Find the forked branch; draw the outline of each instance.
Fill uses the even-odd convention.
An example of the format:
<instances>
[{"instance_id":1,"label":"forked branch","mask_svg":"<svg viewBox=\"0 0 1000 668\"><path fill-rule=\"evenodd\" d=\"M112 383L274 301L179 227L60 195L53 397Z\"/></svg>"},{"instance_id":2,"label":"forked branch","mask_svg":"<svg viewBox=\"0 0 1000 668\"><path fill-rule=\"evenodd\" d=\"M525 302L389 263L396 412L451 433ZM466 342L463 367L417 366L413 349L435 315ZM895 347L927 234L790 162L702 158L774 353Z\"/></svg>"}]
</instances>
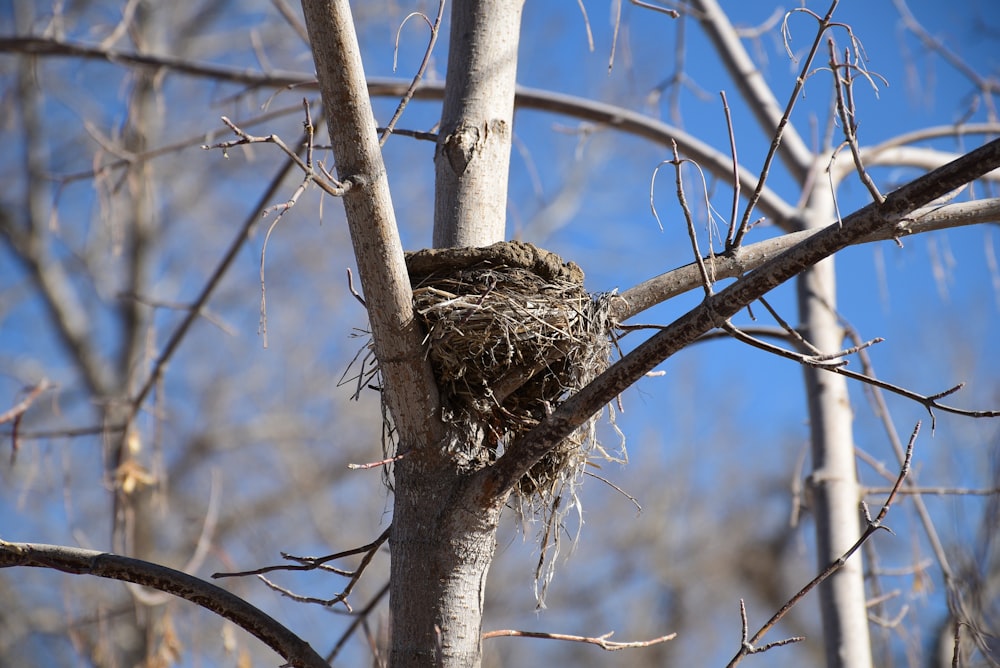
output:
<instances>
[{"instance_id":1,"label":"forked branch","mask_svg":"<svg viewBox=\"0 0 1000 668\"><path fill-rule=\"evenodd\" d=\"M764 651L770 648L799 640L795 638L787 639L758 648L754 645L787 614L792 608L821 583L838 571L857 550L877 531L881 529L892 532L883 522L901 486L909 473L914 445L921 426L919 421L911 434L907 447L905 457L895 482L878 514L874 519L870 516L867 505L862 501L862 509L866 522L866 528L860 537L842 556L831 563L819 574L792 597L749 639L746 613L744 605L741 600L742 634L741 648L726 667L733 668L747 655Z\"/></svg>"}]
</instances>

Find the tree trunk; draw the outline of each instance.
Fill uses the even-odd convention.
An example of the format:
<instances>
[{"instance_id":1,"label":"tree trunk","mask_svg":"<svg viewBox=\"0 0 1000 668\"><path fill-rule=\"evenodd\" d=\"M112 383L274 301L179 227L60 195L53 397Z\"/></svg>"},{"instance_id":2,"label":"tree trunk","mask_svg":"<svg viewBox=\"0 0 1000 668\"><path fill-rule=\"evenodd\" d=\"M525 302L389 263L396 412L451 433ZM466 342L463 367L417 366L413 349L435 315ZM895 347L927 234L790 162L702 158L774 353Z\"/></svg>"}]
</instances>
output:
<instances>
[{"instance_id":1,"label":"tree trunk","mask_svg":"<svg viewBox=\"0 0 1000 668\"><path fill-rule=\"evenodd\" d=\"M473 440L452 451L439 418L437 389L422 350L420 332L413 319L412 298L367 94L359 51L347 0L302 0L325 108L336 110L336 122L329 124L338 177L351 183L344 199L382 376L384 397L395 424L400 456L393 471L395 494L391 546L391 666L476 666L480 664L482 610L485 581L495 548L495 533L503 498L471 503L466 473L450 453L481 446L482 433L453 434L451 438ZM500 1L454 3L446 100L437 157L438 182L435 211L435 245L487 245L503 239L521 2Z\"/></svg>"},{"instance_id":2,"label":"tree trunk","mask_svg":"<svg viewBox=\"0 0 1000 668\"><path fill-rule=\"evenodd\" d=\"M446 88L435 160L436 176L434 247L448 247L485 246L504 239L507 190L522 0L476 0L453 3Z\"/></svg>"},{"instance_id":3,"label":"tree trunk","mask_svg":"<svg viewBox=\"0 0 1000 668\"><path fill-rule=\"evenodd\" d=\"M845 377L804 366L809 418L813 467L811 478L812 496L817 538L817 558L821 569L842 556L861 536L859 517L860 488L858 483L851 424L853 419ZM823 622L826 662L827 668L869 668L872 663L861 554L859 550L840 570L820 586L820 602ZM798 298L802 335L823 353L833 353L843 349L843 331L836 312L836 281L834 259L832 255L804 272L797 280ZM830 192L825 184L814 189L805 222L808 228L823 227L836 217Z\"/></svg>"},{"instance_id":4,"label":"tree trunk","mask_svg":"<svg viewBox=\"0 0 1000 668\"><path fill-rule=\"evenodd\" d=\"M468 496L456 492L456 471L431 470L415 460L402 459L395 467L396 484L391 547L391 667L441 666L452 667L479 666L481 657L481 625L486 577L494 555L500 506L486 509L462 502Z\"/></svg>"},{"instance_id":5,"label":"tree trunk","mask_svg":"<svg viewBox=\"0 0 1000 668\"><path fill-rule=\"evenodd\" d=\"M486 578L493 558L502 499L489 499L485 505L472 502L456 464L447 458L425 457L399 460L394 471L395 484L390 601L392 620L391 666L479 666L481 659L481 625ZM451 29L446 90L437 148L434 247L484 246L504 240L507 187L522 2L505 0L452 3ZM483 447L483 433L460 433L455 438L468 441L457 446L462 452Z\"/></svg>"}]
</instances>

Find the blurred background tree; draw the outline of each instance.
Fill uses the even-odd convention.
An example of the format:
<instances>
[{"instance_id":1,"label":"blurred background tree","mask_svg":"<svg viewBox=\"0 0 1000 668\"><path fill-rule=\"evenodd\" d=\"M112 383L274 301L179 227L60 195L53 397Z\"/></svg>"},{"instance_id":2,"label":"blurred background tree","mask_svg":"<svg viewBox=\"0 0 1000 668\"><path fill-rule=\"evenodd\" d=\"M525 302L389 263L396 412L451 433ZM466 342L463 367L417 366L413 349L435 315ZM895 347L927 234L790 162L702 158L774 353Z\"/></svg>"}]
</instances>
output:
<instances>
[{"instance_id":1,"label":"blurred background tree","mask_svg":"<svg viewBox=\"0 0 1000 668\"><path fill-rule=\"evenodd\" d=\"M178 6L147 2L15 3L2 18L3 192L0 201L0 401L15 405L48 380L18 424L17 449L2 470L0 538L118 551L203 575L276 563L281 553L324 554L368 543L387 527L392 507L376 470L351 471L346 464L380 460L382 420L376 394L337 384L365 340L366 319L343 275L354 262L340 204L310 188L273 224L302 178L270 145L209 152L198 147L231 138L219 115L258 135L278 134L291 146L302 133L302 96L317 103L312 61L299 10L284 3L210 1ZM486 595L484 629L518 628L629 640L679 633L676 641L610 655L588 645L517 639L486 640L484 665L687 665L725 662L739 648L739 598L758 625L816 572L809 498L803 492L809 436L799 367L721 337L693 347L623 394L618 426L626 436L630 463L596 471L635 498L644 511L610 486L589 478L580 495L586 524L570 558L560 562L542 612L535 612L536 525L505 518ZM971 492L924 497L941 546L929 539L913 500L899 500L888 520L897 536L879 535L865 550L876 665L950 665L952 636L940 555L945 555L981 642L965 649L964 665L997 664L997 618L997 429L995 423L942 414L919 439L913 468L919 485ZM669 178L661 174L655 193L663 231L649 213L650 175L669 147L575 116L527 108L516 113L506 235L539 244L583 266L590 291L625 288L691 260L690 244ZM1000 360L992 348L1000 321L995 223L847 249L838 259L839 313L864 339L889 339L869 352L881 378L929 394L966 382L954 405L996 408ZM674 125L728 155L729 139L717 90L727 89L739 154L755 172L769 146L694 10L683 5L678 20L639 5L568 7L528 2L523 19L518 84L613 104ZM871 173L883 193L997 134L996 9L983 2L946 16L930 2L843 8L836 15L865 46L865 66L890 84L856 85L860 143L872 148L914 131L928 135L870 156ZM268 665L275 655L228 623L178 600L135 587L32 569L0 573L0 665ZM783 105L815 30L808 18L768 6L726 7L753 61ZM411 76L427 45L426 24L404 18L417 9L433 17L437 6L366 3L353 8L369 77ZM405 248L431 245L434 144L397 135L383 149ZM356 618L292 601L248 578L224 583L327 653ZM870 391L856 384L851 389L861 479L877 506L898 469ZM375 606L338 656L346 664L367 661L384 628L388 555L379 553L349 599L356 610ZM810 78L791 121L809 149L840 143L828 74ZM823 661L818 605L809 598L776 629L776 637L804 635L808 641L769 652L768 665L811 665ZM120 432L135 399L205 286L215 286L207 306L186 330L127 435ZM342 590L344 579L313 571L273 575L280 586L326 599ZM417 95L398 127L433 132L441 102ZM768 185L791 206L805 204L795 170L777 162ZM702 299L697 289L643 313L642 322L668 323ZM903 435L926 413L912 401L888 398L888 416ZM860 181L845 178L836 195L843 215L871 200ZM717 211L731 207L729 180L709 174L708 191ZM432 85L444 77L445 28L425 76ZM795 290L787 285L767 298L794 322ZM399 99L375 99L377 122L386 123ZM779 233L766 223L752 229L748 243ZM268 318L261 317L262 263ZM213 280L229 247L234 260ZM985 181L971 195L992 198ZM846 150L835 164L851 167Z\"/></svg>"}]
</instances>

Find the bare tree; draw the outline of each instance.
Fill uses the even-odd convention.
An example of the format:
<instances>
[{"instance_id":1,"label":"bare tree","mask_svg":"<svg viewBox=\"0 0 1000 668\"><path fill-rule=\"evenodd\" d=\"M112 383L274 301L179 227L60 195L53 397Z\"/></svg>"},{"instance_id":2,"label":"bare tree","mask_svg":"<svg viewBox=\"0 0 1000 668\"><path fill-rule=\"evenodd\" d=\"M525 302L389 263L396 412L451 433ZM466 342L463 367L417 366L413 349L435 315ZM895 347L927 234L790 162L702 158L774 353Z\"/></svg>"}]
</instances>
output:
<instances>
[{"instance_id":1,"label":"bare tree","mask_svg":"<svg viewBox=\"0 0 1000 668\"><path fill-rule=\"evenodd\" d=\"M4 162L24 201L3 203L0 231L31 297L6 317L23 322L31 308L44 308L42 331L56 339L70 374L59 378L55 358L38 361L66 389L47 407L53 384L8 360L13 377L35 376L31 389L7 412L15 471L31 466L26 489L62 487L70 513L110 488L109 542L71 521L79 548L0 540L0 563L82 573L132 582L124 595L69 605L71 648L98 665L168 665L190 644L212 644L196 621L178 633L170 594L192 601L251 633L294 665L326 665L361 627L377 661L395 665L480 665L484 638L528 635L617 649L663 646L672 628L649 628L650 640L618 644L601 635L482 629L504 510L517 505L524 523L540 520L536 584L544 593L568 509L580 508L578 484L601 448L594 439L595 415L672 355L719 334L795 362L803 368L811 445L806 489L797 499L815 518L817 568L794 586L767 566L787 548L788 532L776 531L759 566L745 554L738 566L776 612L765 625L733 595L732 664L798 640L767 635L792 607L819 587L824 660L828 666L873 666L872 608L883 605L873 565L865 573L860 548L883 524L892 504L908 503L929 544L945 588L954 661L993 652L983 622L990 614L948 559L918 485L908 478L919 430L900 440L883 395L894 395L937 416L988 417L998 413L945 405L955 389L925 394L881 379L840 309L833 255L853 245L997 220L1000 204L993 196L1000 156L993 102L998 88L924 31L902 2L896 8L906 29L968 77L983 118L867 146L861 140L857 87L880 85L857 34L839 20L835 1L821 14L800 7L779 21L786 40L790 21L809 18L816 27L781 96L727 13L711 0L669 7L645 3L619 8L610 30L614 67L627 68L628 30L638 17L698 24L767 143L759 167L742 159L725 95L729 155L646 113L515 85L522 32L521 2L456 2L450 16L445 84L428 77L445 11L424 18L433 36L412 82L365 77L358 31L377 29L354 17L346 0L303 0L304 23L280 0L272 8L283 20L253 33L240 57L265 64L259 73L207 63L231 54L201 37L240 21L227 2L208 2L193 17L144 1L125 3L118 23L100 31L98 43L71 38L92 18L85 7L36 18L32 3L18 3L14 33L3 39L7 96L24 160ZM642 137L665 156L652 178L675 177L676 223L695 261L615 293L585 294L580 268L530 244L506 241L515 108L561 114L607 131ZM351 298L314 287L332 277L329 247L346 240L340 228L291 252L280 244L284 229L307 220L316 193L342 199L360 290L372 342L358 353L347 390L371 415L359 424L348 410L325 418L331 374L297 346L321 348L337 318L316 332L318 313L343 313ZM287 598L355 612L326 657L250 601L193 576L212 551L228 576L255 574ZM123 121L40 121L52 108L44 96L84 96L71 74L49 65L64 60L128 76ZM896 462L877 471L887 478L877 512L858 513L862 487L848 379L868 386ZM387 157L405 134L434 140L433 230L397 221L403 178ZM246 561L271 562L272 555L252 543L246 518L280 526L278 540L295 540L287 519L305 520L326 542L364 547L236 573ZM242 344L213 345L205 320L228 330L253 328L244 308L247 283L260 289L259 328L266 345L284 347L291 363L257 374L264 353ZM392 491L391 523L372 532L379 511L354 513L357 485L342 481L345 460L385 471ZM24 441L64 443L86 437L104 471L82 473L67 454L61 484L54 464ZM636 345L636 316L692 290L703 296ZM810 96L829 94L827 129L811 142L794 112L808 86ZM186 104L232 106L221 129L205 140L205 116L160 115L182 91ZM170 267L198 268L198 293L184 302L162 297L178 291L160 279ZM232 212L241 172L266 182L234 230ZM332 571L347 579L337 594L307 579L279 586L270 573L305 577ZM770 292L794 278L798 325L771 303ZM320 98L272 110L271 91L317 87ZM272 296L301 290L303 276L317 277L296 317ZM918 168L921 176L887 186L872 170L880 166ZM95 234L61 203L71 197L98 210ZM482 322L486 337L448 359L443 342L449 334L468 340ZM70 155L71 167L54 170L51 151L65 139L89 148ZM971 137L976 149L913 148L922 139ZM434 100L432 132L400 130L399 119L420 117ZM848 213L839 195L849 180L871 202ZM403 240L426 232L436 250L405 254ZM768 330L736 319L747 309L767 313L776 325ZM369 623L388 593L387 641ZM205 223L172 242L175 220L195 215ZM13 632L2 643L12 662L26 654ZM789 197L772 187L779 165L794 187ZM220 511L221 488L235 484L239 502ZM762 215L779 234L761 241L755 232ZM258 159L232 169L221 157L245 153ZM258 258L240 274L239 256L249 244ZM371 442L380 427L386 453L373 461ZM214 161L201 179L190 174L193 160ZM317 80L302 74L306 40ZM980 572L996 569L984 538ZM254 450L235 470L227 452ZM74 192L81 182L96 184L96 198ZM386 585L379 577L385 545L390 551ZM314 442L316 433L337 434L344 443ZM709 178L729 188L726 195L710 194ZM11 335L11 350L32 349L20 336ZM271 217L265 235L253 235L262 215ZM225 91L208 93L194 85L203 79ZM305 40L299 52L287 46L289 34ZM206 272L200 254L222 257ZM247 399L271 409L247 414ZM380 111L379 96L403 101ZM608 363L609 339L622 356ZM202 144L214 153L179 154ZM207 502L184 490L209 490ZM28 593L5 585L24 604ZM162 524L167 508L181 520ZM727 216L712 213L729 199Z\"/></svg>"}]
</instances>

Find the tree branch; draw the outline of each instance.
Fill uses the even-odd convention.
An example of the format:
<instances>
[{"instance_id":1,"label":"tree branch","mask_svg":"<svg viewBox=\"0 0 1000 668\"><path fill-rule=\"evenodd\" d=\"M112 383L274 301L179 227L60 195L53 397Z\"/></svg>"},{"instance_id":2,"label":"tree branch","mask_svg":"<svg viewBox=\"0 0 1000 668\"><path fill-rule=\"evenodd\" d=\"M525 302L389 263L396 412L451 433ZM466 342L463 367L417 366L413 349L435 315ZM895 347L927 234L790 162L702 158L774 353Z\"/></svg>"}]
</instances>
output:
<instances>
[{"instance_id":1,"label":"tree branch","mask_svg":"<svg viewBox=\"0 0 1000 668\"><path fill-rule=\"evenodd\" d=\"M7 542L0 539L0 567L22 566L52 569L73 574L85 574L137 584L169 593L194 603L227 619L265 643L285 659L289 665L301 668L328 668L327 663L303 640L267 614L228 591L191 575L160 565L114 554L63 546Z\"/></svg>"},{"instance_id":2,"label":"tree branch","mask_svg":"<svg viewBox=\"0 0 1000 668\"><path fill-rule=\"evenodd\" d=\"M592 382L561 405L531 432L512 444L495 465L478 473L471 485L479 489L479 501L486 507L501 497L543 456L584 421L658 364L769 291L818 262L860 239L892 230L912 212L922 206L1000 166L1000 140L995 140L950 163L917 179L889 194L881 204L872 204L829 226L765 263L739 281L710 297L626 355Z\"/></svg>"},{"instance_id":3,"label":"tree branch","mask_svg":"<svg viewBox=\"0 0 1000 668\"><path fill-rule=\"evenodd\" d=\"M430 364L423 354L421 331L413 316L412 294L396 222L352 16L347 0L303 0L302 4L315 60L339 180L350 186L343 198L351 237L371 325L376 356L384 382L384 399L394 419L398 434L415 441L400 444L400 450L438 441L444 432L438 413L438 394Z\"/></svg>"},{"instance_id":4,"label":"tree branch","mask_svg":"<svg viewBox=\"0 0 1000 668\"><path fill-rule=\"evenodd\" d=\"M1000 198L994 198L922 208L899 220L896 225L884 227L865 237L852 241L852 245L897 239L915 234L1000 220ZM703 282L697 263L690 263L649 279L622 292L613 305L615 317L623 321L675 296L702 286ZM805 230L785 234L723 253L702 258L709 272L717 280L738 277L755 269L796 245L817 235L822 230Z\"/></svg>"},{"instance_id":5,"label":"tree branch","mask_svg":"<svg viewBox=\"0 0 1000 668\"><path fill-rule=\"evenodd\" d=\"M435 203L433 244L435 248L484 246L504 240L508 191L509 158L512 141L518 47L523 0L479 0L453 3L447 74L438 141L435 153Z\"/></svg>"}]
</instances>

